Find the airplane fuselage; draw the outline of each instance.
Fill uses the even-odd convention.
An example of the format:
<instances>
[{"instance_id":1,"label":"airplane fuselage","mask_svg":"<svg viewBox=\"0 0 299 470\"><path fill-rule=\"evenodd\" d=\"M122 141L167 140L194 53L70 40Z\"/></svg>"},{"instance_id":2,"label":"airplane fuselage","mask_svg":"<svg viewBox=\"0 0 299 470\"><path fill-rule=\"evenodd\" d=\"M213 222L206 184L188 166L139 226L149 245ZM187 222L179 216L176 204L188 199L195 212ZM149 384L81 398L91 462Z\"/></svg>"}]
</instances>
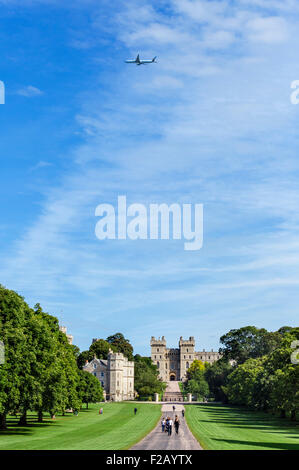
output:
<instances>
[{"instance_id":1,"label":"airplane fuselage","mask_svg":"<svg viewBox=\"0 0 299 470\"><path fill-rule=\"evenodd\" d=\"M135 63L137 65L143 65L153 63L156 61L156 57L155 57L152 59L140 59L138 54L136 58L137 59L129 59L124 62L129 63Z\"/></svg>"}]
</instances>

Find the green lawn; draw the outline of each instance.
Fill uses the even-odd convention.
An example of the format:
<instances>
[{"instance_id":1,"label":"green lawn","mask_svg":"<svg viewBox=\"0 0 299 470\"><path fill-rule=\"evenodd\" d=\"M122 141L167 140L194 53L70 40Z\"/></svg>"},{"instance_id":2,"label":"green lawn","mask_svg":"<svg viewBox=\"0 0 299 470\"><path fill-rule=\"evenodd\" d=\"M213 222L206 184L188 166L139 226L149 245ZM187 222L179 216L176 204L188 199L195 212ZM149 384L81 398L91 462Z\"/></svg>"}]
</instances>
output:
<instances>
[{"instance_id":1,"label":"green lawn","mask_svg":"<svg viewBox=\"0 0 299 470\"><path fill-rule=\"evenodd\" d=\"M18 421L10 416L8 420L9 427L7 431L0 431L0 450L45 450L50 449L65 450L108 450L127 449L144 437L157 423L161 415L161 406L152 404L140 403L111 403L95 405L90 405L90 409L81 411L78 416L71 415L61 416L57 415L55 420L51 420L46 417L45 422L40 424L36 422L36 415L29 413L29 425L21 427L16 425ZM103 415L99 415L98 410L102 406L104 410ZM135 406L138 410L137 415L133 415Z\"/></svg>"},{"instance_id":2,"label":"green lawn","mask_svg":"<svg viewBox=\"0 0 299 470\"><path fill-rule=\"evenodd\" d=\"M253 450L266 449L270 450L299 449L299 427L298 423L293 423L288 420L277 418L265 413L259 412L254 412L243 408L212 404L202 405L186 405L186 419L191 431L201 444L204 449L217 450Z\"/></svg>"}]
</instances>

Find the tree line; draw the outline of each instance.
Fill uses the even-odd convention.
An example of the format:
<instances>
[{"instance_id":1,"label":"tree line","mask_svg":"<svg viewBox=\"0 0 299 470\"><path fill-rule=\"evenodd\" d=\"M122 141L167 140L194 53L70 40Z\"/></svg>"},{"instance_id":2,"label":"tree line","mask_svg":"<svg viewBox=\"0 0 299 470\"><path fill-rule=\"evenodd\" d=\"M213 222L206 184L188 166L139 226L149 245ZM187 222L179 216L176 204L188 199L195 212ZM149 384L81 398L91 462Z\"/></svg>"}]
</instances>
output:
<instances>
[{"instance_id":1,"label":"tree line","mask_svg":"<svg viewBox=\"0 0 299 470\"><path fill-rule=\"evenodd\" d=\"M66 335L60 331L58 319L43 311L40 305L36 304L32 310L22 297L15 292L7 289L0 285L0 338L5 348L5 358L4 363L0 365L0 428L5 430L7 414L20 415L19 424L25 425L27 421L27 414L29 410L37 413L39 423L43 420L43 413L49 413L52 417L59 412L63 413L69 409L76 410L80 409L82 404L91 401L99 401L103 399L103 391L98 380L93 375L78 369L76 360L77 348L68 343Z\"/></svg>"},{"instance_id":2,"label":"tree line","mask_svg":"<svg viewBox=\"0 0 299 470\"><path fill-rule=\"evenodd\" d=\"M19 415L19 425L26 425L28 411L36 412L38 421L42 422L44 413L49 413L52 418L57 413L64 413L68 410L79 410L84 402L88 408L88 403L103 401L103 390L98 379L88 372L82 370L85 363L95 357L106 360L110 348L114 352L121 352L130 360L135 361L135 389L139 398L151 398L155 392L162 393L164 385L158 378L159 373L156 367L149 358L144 358L138 355L133 356L133 348L128 339L121 333L117 333L105 339L99 339L90 346L89 350L81 352L77 346L69 344L66 336L59 328L59 322L57 318L43 311L42 307L38 303L32 309L19 294L0 285L0 340L4 343L5 353L4 363L0 365L0 429L7 429L6 419L8 414Z\"/></svg>"},{"instance_id":3,"label":"tree line","mask_svg":"<svg viewBox=\"0 0 299 470\"><path fill-rule=\"evenodd\" d=\"M220 338L222 346L219 351L222 355L221 359L211 365L197 360L193 362L187 373L187 381L184 385L184 392L190 392L198 398L209 397L217 401L238 405L244 405L252 409L279 413L281 417L289 416L295 421L299 406L299 370L298 363L292 363L291 356L294 351L294 341L299 340L299 328L283 327L274 332L270 332L265 329L259 329L253 326L248 326L238 329L231 330Z\"/></svg>"}]
</instances>

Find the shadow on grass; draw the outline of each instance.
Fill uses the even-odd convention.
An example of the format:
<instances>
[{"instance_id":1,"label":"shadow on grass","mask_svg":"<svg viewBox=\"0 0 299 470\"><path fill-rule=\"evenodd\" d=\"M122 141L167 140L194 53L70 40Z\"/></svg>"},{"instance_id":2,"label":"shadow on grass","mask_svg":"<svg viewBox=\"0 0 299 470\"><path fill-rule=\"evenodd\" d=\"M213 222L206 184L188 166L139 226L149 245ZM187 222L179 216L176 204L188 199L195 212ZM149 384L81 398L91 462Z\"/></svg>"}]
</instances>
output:
<instances>
[{"instance_id":1,"label":"shadow on grass","mask_svg":"<svg viewBox=\"0 0 299 470\"><path fill-rule=\"evenodd\" d=\"M291 434L298 434L299 430L299 422L294 422L288 419L283 419L264 412L251 410L244 408L236 407L232 407L228 405L193 404L190 406L196 406L201 412L204 419L200 417L198 421L202 422L228 425L235 428L242 428L263 430L269 432Z\"/></svg>"},{"instance_id":2,"label":"shadow on grass","mask_svg":"<svg viewBox=\"0 0 299 470\"><path fill-rule=\"evenodd\" d=\"M299 441L298 444L284 443L275 443L265 442L243 441L239 440L223 439L219 439L215 438L213 439L214 441L225 442L231 444L237 444L245 446L266 447L270 449L289 450L299 450Z\"/></svg>"}]
</instances>

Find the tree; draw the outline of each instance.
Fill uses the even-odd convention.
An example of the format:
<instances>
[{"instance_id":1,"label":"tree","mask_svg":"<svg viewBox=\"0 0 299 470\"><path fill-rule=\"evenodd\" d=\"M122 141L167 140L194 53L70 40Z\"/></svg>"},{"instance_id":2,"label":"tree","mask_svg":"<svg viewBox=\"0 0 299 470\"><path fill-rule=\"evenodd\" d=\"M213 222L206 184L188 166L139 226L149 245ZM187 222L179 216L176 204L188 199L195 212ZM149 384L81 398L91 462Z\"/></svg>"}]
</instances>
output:
<instances>
[{"instance_id":1,"label":"tree","mask_svg":"<svg viewBox=\"0 0 299 470\"><path fill-rule=\"evenodd\" d=\"M272 405L276 410L280 410L281 414L281 418L286 416L286 412L290 412L291 419L295 421L299 408L299 370L298 365L288 364L284 369L280 369L276 370L273 376L271 392L270 393L270 397Z\"/></svg>"},{"instance_id":2,"label":"tree","mask_svg":"<svg viewBox=\"0 0 299 470\"><path fill-rule=\"evenodd\" d=\"M230 363L224 359L220 359L212 364L207 364L204 375L207 382L209 386L210 392L213 397L216 401L221 401L225 403L227 402L227 397L224 393L223 388L227 383L228 377L230 373L231 373L233 369Z\"/></svg>"},{"instance_id":3,"label":"tree","mask_svg":"<svg viewBox=\"0 0 299 470\"><path fill-rule=\"evenodd\" d=\"M78 354L77 359L77 365L80 370L82 370L84 365L91 359L89 350L85 350Z\"/></svg>"},{"instance_id":4,"label":"tree","mask_svg":"<svg viewBox=\"0 0 299 470\"><path fill-rule=\"evenodd\" d=\"M103 394L103 390L99 382L99 380L90 373L86 371L81 371L80 369L79 374L80 380L78 389L80 398L82 402L86 404L86 409L89 403L96 403L104 400Z\"/></svg>"},{"instance_id":5,"label":"tree","mask_svg":"<svg viewBox=\"0 0 299 470\"><path fill-rule=\"evenodd\" d=\"M258 358L256 359L249 359L244 363L235 368L232 373L228 376L227 385L223 386L223 391L227 396L230 403L240 405L245 405L250 407L257 408L256 398L259 393L259 384L260 386L259 377L263 374L265 358Z\"/></svg>"},{"instance_id":6,"label":"tree","mask_svg":"<svg viewBox=\"0 0 299 470\"><path fill-rule=\"evenodd\" d=\"M147 397L152 396L156 393L163 393L167 385L158 378L159 372L156 365L154 365L149 357L143 357L139 355L135 355L134 359L135 363L134 371L134 387L136 391L140 397Z\"/></svg>"},{"instance_id":7,"label":"tree","mask_svg":"<svg viewBox=\"0 0 299 470\"><path fill-rule=\"evenodd\" d=\"M205 366L203 362L199 360L195 359L187 371L187 377L188 379L192 379L196 374L198 371L202 372L205 370Z\"/></svg>"},{"instance_id":8,"label":"tree","mask_svg":"<svg viewBox=\"0 0 299 470\"><path fill-rule=\"evenodd\" d=\"M133 355L133 348L128 339L125 339L124 335L121 333L117 333L113 335L108 337L106 341L115 348L115 351L120 352L124 354L124 356L128 358L128 360L132 361L134 360Z\"/></svg>"},{"instance_id":9,"label":"tree","mask_svg":"<svg viewBox=\"0 0 299 470\"><path fill-rule=\"evenodd\" d=\"M89 356L88 360L92 360L95 355L98 359L107 359L109 350L116 351L117 347L113 344L103 339L98 339L98 340L91 344L90 348L89 349Z\"/></svg>"},{"instance_id":10,"label":"tree","mask_svg":"<svg viewBox=\"0 0 299 470\"><path fill-rule=\"evenodd\" d=\"M259 329L253 326L248 326L238 329L233 329L221 337L220 341L224 346L218 350L226 360L234 360L238 364L244 363L247 359L261 357L272 352L273 350L277 348L280 343L282 338L282 334L278 332L269 332L264 329Z\"/></svg>"},{"instance_id":11,"label":"tree","mask_svg":"<svg viewBox=\"0 0 299 470\"><path fill-rule=\"evenodd\" d=\"M204 398L209 396L209 386L202 373L199 373L196 378L190 379L187 384L185 389L187 393L191 393L191 394L196 396L197 400L200 400Z\"/></svg>"},{"instance_id":12,"label":"tree","mask_svg":"<svg viewBox=\"0 0 299 470\"><path fill-rule=\"evenodd\" d=\"M30 349L30 341L28 341L28 333L30 330L30 322L32 319L33 313L22 297L15 292L7 289L0 285L0 338L3 342L5 347L5 363L0 365L0 429L6 429L6 416L9 411L15 411L25 407L31 392L35 400L37 390L32 375L32 370L36 358L35 351Z\"/></svg>"}]
</instances>

